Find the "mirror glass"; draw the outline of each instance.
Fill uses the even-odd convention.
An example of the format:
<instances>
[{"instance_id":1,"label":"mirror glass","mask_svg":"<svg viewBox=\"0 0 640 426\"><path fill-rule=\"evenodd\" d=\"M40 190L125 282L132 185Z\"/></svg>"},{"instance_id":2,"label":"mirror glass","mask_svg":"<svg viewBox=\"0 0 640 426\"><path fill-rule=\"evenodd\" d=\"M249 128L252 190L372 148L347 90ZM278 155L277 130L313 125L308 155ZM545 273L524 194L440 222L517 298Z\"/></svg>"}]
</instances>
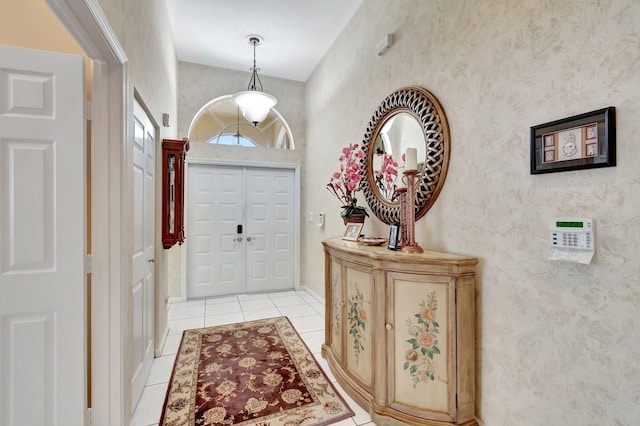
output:
<instances>
[{"instance_id":1,"label":"mirror glass","mask_svg":"<svg viewBox=\"0 0 640 426\"><path fill-rule=\"evenodd\" d=\"M416 221L424 216L436 200L444 183L448 167L450 147L449 131L445 113L435 96L425 89L418 87L407 87L396 90L381 102L372 116L366 129L362 144L364 155L361 170L363 194L373 214L387 224L400 223L400 204L394 196L395 190L400 185L405 163L403 155L409 147L417 149L417 165L418 173L415 179L415 197L413 201Z\"/></svg>"},{"instance_id":2,"label":"mirror glass","mask_svg":"<svg viewBox=\"0 0 640 426\"><path fill-rule=\"evenodd\" d=\"M423 170L426 157L425 138L421 126L415 117L406 112L399 112L386 120L376 138L372 154L373 171L377 190L382 198L390 202L394 202L392 199L396 188L399 184L404 168L404 154L409 147L417 149L418 175L419 180ZM393 174L394 169L399 174Z\"/></svg>"}]
</instances>

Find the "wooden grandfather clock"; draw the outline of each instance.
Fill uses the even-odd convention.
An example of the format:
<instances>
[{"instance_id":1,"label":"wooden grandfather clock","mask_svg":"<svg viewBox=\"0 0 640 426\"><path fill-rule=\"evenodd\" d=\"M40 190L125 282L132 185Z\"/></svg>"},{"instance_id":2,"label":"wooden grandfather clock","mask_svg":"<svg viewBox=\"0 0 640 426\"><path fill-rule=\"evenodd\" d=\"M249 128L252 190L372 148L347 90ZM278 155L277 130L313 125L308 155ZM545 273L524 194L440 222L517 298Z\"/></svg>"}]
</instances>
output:
<instances>
[{"instance_id":1,"label":"wooden grandfather clock","mask_svg":"<svg viewBox=\"0 0 640 426\"><path fill-rule=\"evenodd\" d=\"M189 149L189 139L179 140L164 139L162 143L162 177L163 181L162 188L162 237L163 247L166 249L170 248L177 243L181 245L185 239L184 232L184 165L186 153Z\"/></svg>"}]
</instances>

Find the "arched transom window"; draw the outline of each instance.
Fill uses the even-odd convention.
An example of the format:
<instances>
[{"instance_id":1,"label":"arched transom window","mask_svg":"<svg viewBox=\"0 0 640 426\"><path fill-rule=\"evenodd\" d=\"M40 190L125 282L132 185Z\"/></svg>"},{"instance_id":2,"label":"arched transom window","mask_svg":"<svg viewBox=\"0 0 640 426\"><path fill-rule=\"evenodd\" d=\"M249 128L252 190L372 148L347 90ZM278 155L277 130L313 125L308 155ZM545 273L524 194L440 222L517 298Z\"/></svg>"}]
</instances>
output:
<instances>
[{"instance_id":1,"label":"arched transom window","mask_svg":"<svg viewBox=\"0 0 640 426\"><path fill-rule=\"evenodd\" d=\"M250 147L259 147L273 149L294 149L293 139L288 125L284 119L273 107L265 119L256 125L245 120L236 104L232 100L230 95L225 95L209 102L200 109L192 121L189 131L189 141L231 146Z\"/></svg>"}]
</instances>

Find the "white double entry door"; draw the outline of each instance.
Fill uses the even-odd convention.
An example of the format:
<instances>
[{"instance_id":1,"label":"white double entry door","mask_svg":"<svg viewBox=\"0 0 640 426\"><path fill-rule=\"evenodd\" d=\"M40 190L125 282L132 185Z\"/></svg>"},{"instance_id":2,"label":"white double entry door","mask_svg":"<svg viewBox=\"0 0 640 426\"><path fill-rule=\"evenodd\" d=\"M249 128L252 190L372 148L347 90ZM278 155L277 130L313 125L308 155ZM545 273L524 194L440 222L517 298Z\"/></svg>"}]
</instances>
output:
<instances>
[{"instance_id":1,"label":"white double entry door","mask_svg":"<svg viewBox=\"0 0 640 426\"><path fill-rule=\"evenodd\" d=\"M189 299L233 294L294 289L297 257L295 171L290 169L190 164L188 169L187 214L187 295Z\"/></svg>"}]
</instances>

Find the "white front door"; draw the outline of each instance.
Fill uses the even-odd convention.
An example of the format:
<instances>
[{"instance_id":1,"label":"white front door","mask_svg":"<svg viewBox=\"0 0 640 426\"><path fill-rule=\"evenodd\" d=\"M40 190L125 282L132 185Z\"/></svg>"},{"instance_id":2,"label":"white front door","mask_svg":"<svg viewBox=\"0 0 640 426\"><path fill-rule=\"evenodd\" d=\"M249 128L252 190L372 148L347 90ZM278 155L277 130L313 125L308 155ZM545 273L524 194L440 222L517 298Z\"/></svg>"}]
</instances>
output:
<instances>
[{"instance_id":1,"label":"white front door","mask_svg":"<svg viewBox=\"0 0 640 426\"><path fill-rule=\"evenodd\" d=\"M200 165L192 165L188 167L187 210L187 295L190 299L248 292L258 292L293 289L295 285L295 211L294 171L290 169L279 169Z\"/></svg>"},{"instance_id":2,"label":"white front door","mask_svg":"<svg viewBox=\"0 0 640 426\"><path fill-rule=\"evenodd\" d=\"M84 270L84 256L86 252L86 192L84 114L84 78L82 57L77 56L0 46L0 424L5 426L40 425L83 425L87 406L86 341L86 276Z\"/></svg>"},{"instance_id":3,"label":"white front door","mask_svg":"<svg viewBox=\"0 0 640 426\"><path fill-rule=\"evenodd\" d=\"M195 165L188 168L188 222L187 230L189 237L187 247L189 268L188 287L188 298L197 298L241 292L244 278L244 254L243 233L239 233L238 226L243 224L243 197L242 193L243 175L242 168L222 166L218 167Z\"/></svg>"},{"instance_id":4,"label":"white front door","mask_svg":"<svg viewBox=\"0 0 640 426\"><path fill-rule=\"evenodd\" d=\"M155 177L155 129L151 120L138 102L134 100L133 184L133 204L134 208L133 227L133 265L132 288L133 312L133 363L132 392L132 410L136 406L148 377L154 356L154 257Z\"/></svg>"},{"instance_id":5,"label":"white front door","mask_svg":"<svg viewBox=\"0 0 640 426\"><path fill-rule=\"evenodd\" d=\"M294 171L290 169L247 168L245 181L246 227L245 239L246 243L246 292L255 292L291 289L294 285L294 202Z\"/></svg>"}]
</instances>

